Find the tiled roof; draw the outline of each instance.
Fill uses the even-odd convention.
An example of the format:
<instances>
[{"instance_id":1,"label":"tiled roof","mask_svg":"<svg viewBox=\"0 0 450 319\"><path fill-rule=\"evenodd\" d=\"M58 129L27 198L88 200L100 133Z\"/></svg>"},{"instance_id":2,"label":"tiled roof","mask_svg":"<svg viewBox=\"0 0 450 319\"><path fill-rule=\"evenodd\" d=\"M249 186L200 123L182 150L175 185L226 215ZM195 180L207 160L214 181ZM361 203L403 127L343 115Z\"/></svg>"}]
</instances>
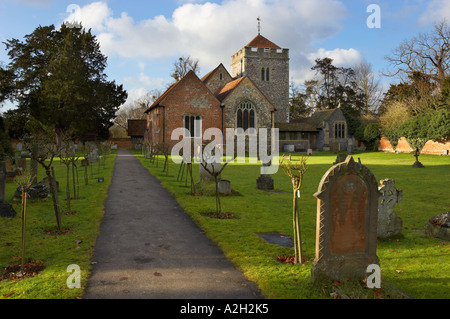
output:
<instances>
[{"instance_id":1,"label":"tiled roof","mask_svg":"<svg viewBox=\"0 0 450 319\"><path fill-rule=\"evenodd\" d=\"M246 45L246 47L253 47L266 48L270 48L281 49L281 48L266 38L260 35L257 35L251 42Z\"/></svg>"},{"instance_id":2,"label":"tiled roof","mask_svg":"<svg viewBox=\"0 0 450 319\"><path fill-rule=\"evenodd\" d=\"M223 87L223 88L219 90L216 94L217 99L222 102L222 101L226 99L226 98L239 84L245 77L242 77L240 78L230 82Z\"/></svg>"},{"instance_id":3,"label":"tiled roof","mask_svg":"<svg viewBox=\"0 0 450 319\"><path fill-rule=\"evenodd\" d=\"M162 101L175 87L182 80L179 80L179 81L173 84L157 99L144 113L148 113L150 110L159 105Z\"/></svg>"},{"instance_id":4,"label":"tiled roof","mask_svg":"<svg viewBox=\"0 0 450 319\"><path fill-rule=\"evenodd\" d=\"M297 132L318 132L318 129L313 125L307 121L303 121L301 122L280 123L275 123L275 127L279 129L280 132L288 132L292 131Z\"/></svg>"}]
</instances>

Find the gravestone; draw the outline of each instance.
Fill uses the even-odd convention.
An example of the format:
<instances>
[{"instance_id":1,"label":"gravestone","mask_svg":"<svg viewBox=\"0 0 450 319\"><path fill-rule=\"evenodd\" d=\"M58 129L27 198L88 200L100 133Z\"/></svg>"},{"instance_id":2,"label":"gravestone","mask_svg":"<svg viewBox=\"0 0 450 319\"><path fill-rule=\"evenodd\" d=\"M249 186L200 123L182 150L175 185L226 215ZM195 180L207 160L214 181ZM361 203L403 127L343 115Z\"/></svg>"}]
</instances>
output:
<instances>
[{"instance_id":1,"label":"gravestone","mask_svg":"<svg viewBox=\"0 0 450 319\"><path fill-rule=\"evenodd\" d=\"M256 182L257 186L257 189L262 190L273 190L274 188L274 182L272 178L268 173L267 175L267 167L270 166L270 163L266 164L263 163L262 171L261 175L257 178Z\"/></svg>"},{"instance_id":2,"label":"gravestone","mask_svg":"<svg viewBox=\"0 0 450 319\"><path fill-rule=\"evenodd\" d=\"M450 241L450 212L445 212L447 213L440 214L429 219L425 227L425 233L430 236L439 238L445 240Z\"/></svg>"},{"instance_id":3,"label":"gravestone","mask_svg":"<svg viewBox=\"0 0 450 319\"><path fill-rule=\"evenodd\" d=\"M381 195L379 199L378 213L378 217L377 234L378 238L387 238L401 233L402 227L402 222L401 218L397 216L393 208L396 204L401 202L402 198L402 190L399 190L394 187L394 180L390 179L385 179L380 181L381 185L379 188Z\"/></svg>"},{"instance_id":4,"label":"gravestone","mask_svg":"<svg viewBox=\"0 0 450 319\"><path fill-rule=\"evenodd\" d=\"M89 152L88 157L89 163L94 163L98 162L99 158L99 152L98 148L95 147Z\"/></svg>"},{"instance_id":5,"label":"gravestone","mask_svg":"<svg viewBox=\"0 0 450 319\"><path fill-rule=\"evenodd\" d=\"M220 179L218 182L218 190L219 194L226 195L232 194L231 193L231 182L228 180Z\"/></svg>"},{"instance_id":6,"label":"gravestone","mask_svg":"<svg viewBox=\"0 0 450 319\"><path fill-rule=\"evenodd\" d=\"M379 260L376 254L377 236L377 222L379 193L376 179L370 170L360 163L356 163L352 156L348 156L344 162L334 165L324 175L319 185L318 190L314 195L317 199L316 255L311 272L312 281L317 282L325 280L345 280L349 279L360 280L367 278L366 269L369 264L378 264Z\"/></svg>"},{"instance_id":7,"label":"gravestone","mask_svg":"<svg viewBox=\"0 0 450 319\"><path fill-rule=\"evenodd\" d=\"M7 202L6 201L6 165L5 161L0 161L0 217L14 218L16 215L16 213L12 206Z\"/></svg>"},{"instance_id":8,"label":"gravestone","mask_svg":"<svg viewBox=\"0 0 450 319\"><path fill-rule=\"evenodd\" d=\"M332 150L334 153L338 153L340 150L340 145L338 141L334 141L332 145Z\"/></svg>"},{"instance_id":9,"label":"gravestone","mask_svg":"<svg viewBox=\"0 0 450 319\"><path fill-rule=\"evenodd\" d=\"M418 159L418 158L420 154L420 152L418 148L416 148L415 152L414 150L414 155L416 159L414 164L411 166L414 168L424 168L424 166Z\"/></svg>"},{"instance_id":10,"label":"gravestone","mask_svg":"<svg viewBox=\"0 0 450 319\"><path fill-rule=\"evenodd\" d=\"M353 139L348 139L347 149L347 153L349 154L353 154L354 150L354 144Z\"/></svg>"},{"instance_id":11,"label":"gravestone","mask_svg":"<svg viewBox=\"0 0 450 319\"><path fill-rule=\"evenodd\" d=\"M347 157L347 155L343 153L339 153L336 158L335 162L333 162L333 166L334 165L341 163L345 161Z\"/></svg>"}]
</instances>

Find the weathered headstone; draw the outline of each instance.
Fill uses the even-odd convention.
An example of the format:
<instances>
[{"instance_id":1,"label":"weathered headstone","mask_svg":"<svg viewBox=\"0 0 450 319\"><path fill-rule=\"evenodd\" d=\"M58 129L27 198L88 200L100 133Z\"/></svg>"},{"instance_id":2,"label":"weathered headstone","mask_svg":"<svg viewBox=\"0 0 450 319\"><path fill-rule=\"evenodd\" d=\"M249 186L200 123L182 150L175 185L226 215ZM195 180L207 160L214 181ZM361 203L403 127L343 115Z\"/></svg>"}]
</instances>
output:
<instances>
[{"instance_id":1,"label":"weathered headstone","mask_svg":"<svg viewBox=\"0 0 450 319\"><path fill-rule=\"evenodd\" d=\"M98 162L99 158L99 152L98 148L95 147L89 152L88 157L89 163L94 163Z\"/></svg>"},{"instance_id":2,"label":"weathered headstone","mask_svg":"<svg viewBox=\"0 0 450 319\"><path fill-rule=\"evenodd\" d=\"M341 163L345 161L347 157L347 155L343 153L338 153L335 162L333 162L333 166L334 165Z\"/></svg>"},{"instance_id":3,"label":"weathered headstone","mask_svg":"<svg viewBox=\"0 0 450 319\"><path fill-rule=\"evenodd\" d=\"M354 150L354 144L353 139L348 139L347 149L347 153L349 154L353 154Z\"/></svg>"},{"instance_id":4,"label":"weathered headstone","mask_svg":"<svg viewBox=\"0 0 450 319\"><path fill-rule=\"evenodd\" d=\"M264 164L263 162L262 172L261 174L256 181L257 187L257 189L262 190L273 190L274 188L274 182L272 178L268 173L267 175L267 167L271 164Z\"/></svg>"},{"instance_id":5,"label":"weathered headstone","mask_svg":"<svg viewBox=\"0 0 450 319\"><path fill-rule=\"evenodd\" d=\"M0 217L5 217L12 218L16 216L16 213L12 206L7 202L6 201L6 165L5 161L0 161Z\"/></svg>"},{"instance_id":6,"label":"weathered headstone","mask_svg":"<svg viewBox=\"0 0 450 319\"><path fill-rule=\"evenodd\" d=\"M379 188L381 195L379 199L378 213L378 217L377 234L378 238L387 238L401 233L402 227L402 222L401 218L397 216L393 208L396 204L401 202L402 196L402 190L399 190L394 187L394 180L390 179L385 179L380 181L381 185Z\"/></svg>"},{"instance_id":7,"label":"weathered headstone","mask_svg":"<svg viewBox=\"0 0 450 319\"><path fill-rule=\"evenodd\" d=\"M219 194L224 195L232 194L231 193L231 182L228 180L220 179L218 182L218 190Z\"/></svg>"},{"instance_id":8,"label":"weathered headstone","mask_svg":"<svg viewBox=\"0 0 450 319\"><path fill-rule=\"evenodd\" d=\"M450 212L445 212L447 213L440 214L429 219L425 227L425 233L430 236L439 238L445 240L450 241Z\"/></svg>"},{"instance_id":9,"label":"weathered headstone","mask_svg":"<svg viewBox=\"0 0 450 319\"><path fill-rule=\"evenodd\" d=\"M340 145L338 141L334 141L332 145L332 150L334 153L338 153L340 150Z\"/></svg>"},{"instance_id":10,"label":"weathered headstone","mask_svg":"<svg viewBox=\"0 0 450 319\"><path fill-rule=\"evenodd\" d=\"M313 283L325 280L344 280L351 279L358 280L366 278L367 265L378 264L379 260L376 254L377 240L377 222L379 193L376 179L370 170L360 163L356 163L351 155L344 162L334 165L324 175L314 196L318 199L317 208L316 254L311 273Z\"/></svg>"}]
</instances>

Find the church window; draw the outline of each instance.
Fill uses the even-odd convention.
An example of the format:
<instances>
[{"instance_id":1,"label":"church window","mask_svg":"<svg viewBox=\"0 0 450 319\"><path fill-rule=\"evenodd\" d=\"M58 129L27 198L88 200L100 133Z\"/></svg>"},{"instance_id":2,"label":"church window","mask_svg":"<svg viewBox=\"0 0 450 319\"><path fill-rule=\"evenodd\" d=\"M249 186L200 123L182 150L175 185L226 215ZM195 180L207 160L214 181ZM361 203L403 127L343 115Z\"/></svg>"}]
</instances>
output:
<instances>
[{"instance_id":1,"label":"church window","mask_svg":"<svg viewBox=\"0 0 450 319\"><path fill-rule=\"evenodd\" d=\"M337 138L345 138L345 130L346 132L345 122L335 122L334 127L334 137Z\"/></svg>"},{"instance_id":2,"label":"church window","mask_svg":"<svg viewBox=\"0 0 450 319\"><path fill-rule=\"evenodd\" d=\"M221 72L219 75L219 80L222 81L223 79L223 75Z\"/></svg>"},{"instance_id":3,"label":"church window","mask_svg":"<svg viewBox=\"0 0 450 319\"><path fill-rule=\"evenodd\" d=\"M189 135L185 137L201 137L202 120L201 116L197 115L185 115L184 118L184 127L189 131Z\"/></svg>"},{"instance_id":4,"label":"church window","mask_svg":"<svg viewBox=\"0 0 450 319\"><path fill-rule=\"evenodd\" d=\"M244 102L242 103L241 103L237 111L237 118L236 125L237 123L237 128L241 128L245 131L249 128L256 128L256 114L255 109L253 104L249 102Z\"/></svg>"},{"instance_id":5,"label":"church window","mask_svg":"<svg viewBox=\"0 0 450 319\"><path fill-rule=\"evenodd\" d=\"M269 69L268 67L266 70L266 81L269 81L270 80Z\"/></svg>"},{"instance_id":6,"label":"church window","mask_svg":"<svg viewBox=\"0 0 450 319\"><path fill-rule=\"evenodd\" d=\"M261 70L261 80L264 81L265 81L265 70L263 67Z\"/></svg>"}]
</instances>

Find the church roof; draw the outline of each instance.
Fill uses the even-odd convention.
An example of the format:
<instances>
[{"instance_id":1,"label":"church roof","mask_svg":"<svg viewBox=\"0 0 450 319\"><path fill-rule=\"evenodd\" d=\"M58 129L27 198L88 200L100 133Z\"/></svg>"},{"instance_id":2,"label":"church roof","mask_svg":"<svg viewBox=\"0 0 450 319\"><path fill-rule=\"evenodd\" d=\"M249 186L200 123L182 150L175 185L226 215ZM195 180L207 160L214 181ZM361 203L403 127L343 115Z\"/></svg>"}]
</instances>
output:
<instances>
[{"instance_id":1,"label":"church roof","mask_svg":"<svg viewBox=\"0 0 450 319\"><path fill-rule=\"evenodd\" d=\"M216 93L216 97L217 97L219 101L223 102L226 98L239 84L245 77L242 77L228 83L221 89Z\"/></svg>"},{"instance_id":2,"label":"church roof","mask_svg":"<svg viewBox=\"0 0 450 319\"><path fill-rule=\"evenodd\" d=\"M270 48L281 49L280 47L272 42L266 38L258 34L251 42L246 45L246 47L253 47L266 48Z\"/></svg>"}]
</instances>

